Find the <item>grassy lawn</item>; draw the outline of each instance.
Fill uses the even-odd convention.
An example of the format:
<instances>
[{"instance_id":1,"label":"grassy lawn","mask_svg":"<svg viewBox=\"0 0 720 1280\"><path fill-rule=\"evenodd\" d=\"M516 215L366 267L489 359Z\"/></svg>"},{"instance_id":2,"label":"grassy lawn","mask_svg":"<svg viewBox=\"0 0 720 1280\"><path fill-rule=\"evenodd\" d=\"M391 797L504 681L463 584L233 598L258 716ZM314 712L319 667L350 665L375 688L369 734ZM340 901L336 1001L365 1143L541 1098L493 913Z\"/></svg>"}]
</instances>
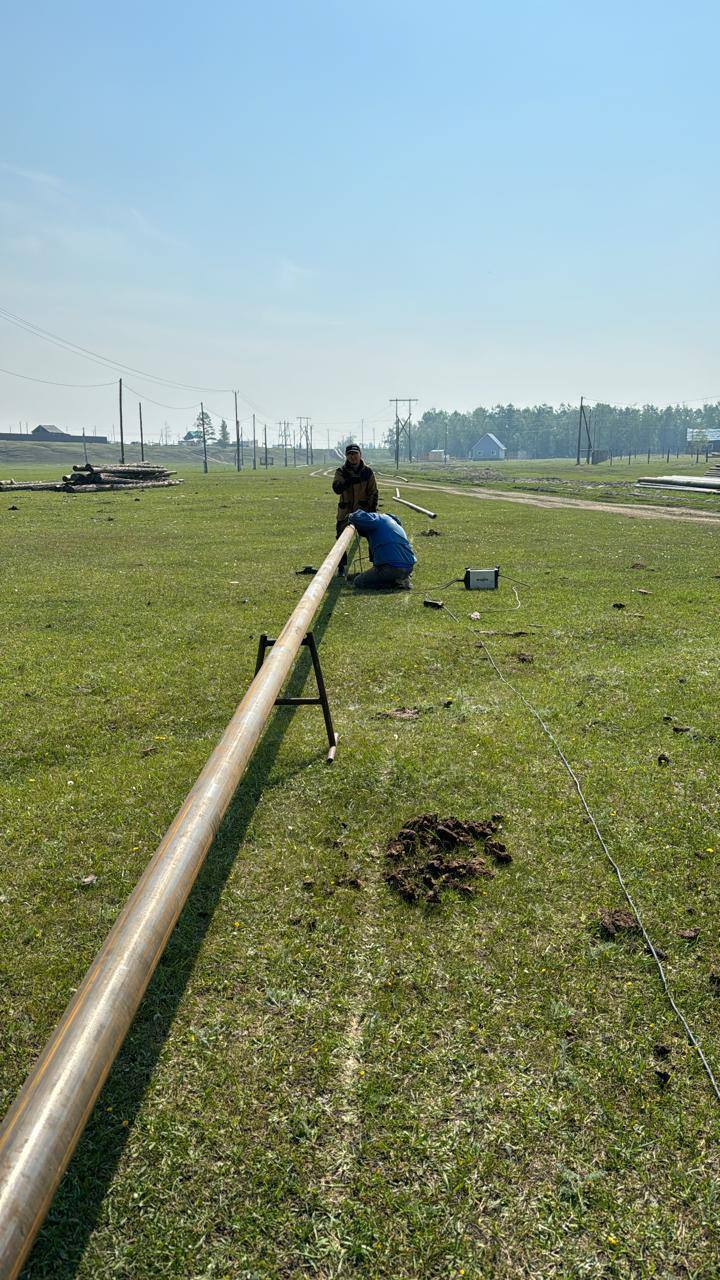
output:
<instances>
[{"instance_id":1,"label":"grassy lawn","mask_svg":"<svg viewBox=\"0 0 720 1280\"><path fill-rule=\"evenodd\" d=\"M665 962L672 989L716 1068L720 1070L718 722L720 592L718 531L712 526L466 500L437 492L438 538L424 538L425 518L403 511L419 559L414 592L363 598L336 582L315 625L340 742L336 765L327 769L320 712L277 710L228 814L55 1201L25 1272L25 1280L176 1277L272 1280L303 1276L406 1280L464 1277L717 1277L720 1234L720 1107L663 994L652 959L632 934L604 939L597 916L626 904L553 748L520 700L498 680L479 642L484 640L506 676L540 712L564 748ZM308 582L294 571L321 560L335 532L329 481L277 467L276 474L188 474L182 487L133 495L5 495L0 502L2 682L0 829L0 1108L12 1098L250 681L260 632L277 632ZM410 817L427 812L481 819L501 812L511 861L467 897L448 892L436 908L403 902L384 883L386 844ZM471 565L495 565L519 582L474 595L443 584ZM456 614L422 607L426 590ZM411 719L384 715L398 708L418 709Z\"/></svg>"}]
</instances>

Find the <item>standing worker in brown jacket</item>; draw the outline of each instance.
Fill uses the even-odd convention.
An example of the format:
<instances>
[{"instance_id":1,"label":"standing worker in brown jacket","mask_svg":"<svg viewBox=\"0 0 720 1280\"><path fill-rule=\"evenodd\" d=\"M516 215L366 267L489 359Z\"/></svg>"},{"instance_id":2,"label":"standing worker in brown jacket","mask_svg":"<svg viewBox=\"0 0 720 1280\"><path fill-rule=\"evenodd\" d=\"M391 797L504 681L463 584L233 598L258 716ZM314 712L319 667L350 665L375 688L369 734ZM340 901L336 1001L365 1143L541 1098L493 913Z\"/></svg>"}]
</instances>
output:
<instances>
[{"instance_id":1,"label":"standing worker in brown jacket","mask_svg":"<svg viewBox=\"0 0 720 1280\"><path fill-rule=\"evenodd\" d=\"M336 538L347 527L349 515L357 509L372 513L377 511L378 503L378 489L373 471L364 462L359 444L349 444L345 449L346 460L344 465L336 470L332 485L333 490L339 497L336 521ZM347 556L343 555L337 572L341 577L346 575Z\"/></svg>"}]
</instances>

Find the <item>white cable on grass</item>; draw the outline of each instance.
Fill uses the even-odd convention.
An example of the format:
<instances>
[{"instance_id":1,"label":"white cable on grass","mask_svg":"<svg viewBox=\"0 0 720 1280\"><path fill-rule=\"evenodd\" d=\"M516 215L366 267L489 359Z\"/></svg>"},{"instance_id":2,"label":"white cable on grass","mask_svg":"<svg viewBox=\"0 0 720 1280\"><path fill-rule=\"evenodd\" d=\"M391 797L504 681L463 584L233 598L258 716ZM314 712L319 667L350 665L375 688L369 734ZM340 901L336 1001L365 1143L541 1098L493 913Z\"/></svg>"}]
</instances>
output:
<instances>
[{"instance_id":1,"label":"white cable on grass","mask_svg":"<svg viewBox=\"0 0 720 1280\"><path fill-rule=\"evenodd\" d=\"M663 988L672 1009L681 1023L692 1046L697 1051L716 1097L720 1103L720 1088L701 1046L670 990L660 958L647 931L638 909L626 885L621 871L609 850L586 800L579 780L552 732L539 713L521 691L517 689L503 674L484 641L480 639L480 643L500 680L524 703L553 744L574 785L583 807L603 850L606 858L612 867L657 967Z\"/></svg>"}]
</instances>

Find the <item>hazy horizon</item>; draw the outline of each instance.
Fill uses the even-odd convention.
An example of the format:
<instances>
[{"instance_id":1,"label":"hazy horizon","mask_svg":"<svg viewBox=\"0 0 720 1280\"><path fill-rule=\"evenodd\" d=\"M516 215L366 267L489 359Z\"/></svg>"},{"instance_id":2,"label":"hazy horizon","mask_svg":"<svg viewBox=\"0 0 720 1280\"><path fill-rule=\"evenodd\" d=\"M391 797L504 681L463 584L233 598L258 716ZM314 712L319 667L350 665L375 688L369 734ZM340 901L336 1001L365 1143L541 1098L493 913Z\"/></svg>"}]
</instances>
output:
<instances>
[{"instance_id":1,"label":"hazy horizon","mask_svg":"<svg viewBox=\"0 0 720 1280\"><path fill-rule=\"evenodd\" d=\"M0 306L53 334L172 383L216 390L186 390L127 373L126 413L131 435L141 397L146 437L156 439L167 421L173 438L191 427L199 402L234 423L233 387L239 391L239 417L271 422L310 415L321 439L391 420L390 397L417 397L416 411L548 403L675 404L720 398L715 349L718 278L715 51L720 17L710 4L609 4L598 14L564 3L505 6L311 3L301 9L284 1L262 12L245 5L141 7L134 0L117 12L79 3L69 9L15 10L6 17L6 62L0 150ZM55 387L0 373L0 430L41 423L110 435L117 418L117 386ZM119 373L0 319L0 368L50 382L115 384Z\"/></svg>"}]
</instances>

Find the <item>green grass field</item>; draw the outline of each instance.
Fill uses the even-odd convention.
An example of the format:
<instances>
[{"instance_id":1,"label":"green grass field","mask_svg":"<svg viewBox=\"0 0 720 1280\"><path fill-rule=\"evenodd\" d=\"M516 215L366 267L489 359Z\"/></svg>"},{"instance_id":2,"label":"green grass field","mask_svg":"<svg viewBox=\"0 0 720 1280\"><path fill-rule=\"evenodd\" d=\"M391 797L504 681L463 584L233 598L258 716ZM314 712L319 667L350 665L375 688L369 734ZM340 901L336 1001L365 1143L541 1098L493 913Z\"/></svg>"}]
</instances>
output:
<instances>
[{"instance_id":1,"label":"green grass field","mask_svg":"<svg viewBox=\"0 0 720 1280\"><path fill-rule=\"evenodd\" d=\"M718 724L720 587L717 525L476 501L437 492L437 539L422 516L402 512L419 557L413 592L363 597L336 581L314 626L340 740L336 764L328 769L319 710L275 711L59 1191L25 1272L25 1279L207 1277L237 1280L609 1277L717 1277L720 1225L717 1099L663 994L653 960L632 934L603 939L598 913L627 905L556 753L520 699L498 679L480 643L545 719L567 756L665 961L670 986L714 1065L720 1071ZM3 719L0 794L0 1108L9 1104L251 679L259 633L278 631L308 582L294 571L322 560L335 532L329 481L279 467L276 474L197 474L176 489L102 495L0 494ZM386 845L407 819L427 811L469 819L502 813L511 861L468 897L448 891L437 908L403 902L384 883ZM500 591L473 594L442 585L470 566L501 564ZM455 615L422 607L424 593L443 599ZM303 659L291 684L296 693L308 671Z\"/></svg>"}]
</instances>

